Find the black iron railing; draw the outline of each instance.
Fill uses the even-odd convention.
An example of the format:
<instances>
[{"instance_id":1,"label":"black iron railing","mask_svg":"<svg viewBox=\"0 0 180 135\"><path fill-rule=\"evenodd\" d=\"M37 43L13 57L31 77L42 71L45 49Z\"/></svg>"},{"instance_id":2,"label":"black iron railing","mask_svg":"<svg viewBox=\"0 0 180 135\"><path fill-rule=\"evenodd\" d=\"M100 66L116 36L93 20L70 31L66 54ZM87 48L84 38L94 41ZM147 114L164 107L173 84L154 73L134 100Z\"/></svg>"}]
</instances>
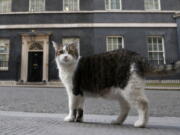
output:
<instances>
[{"instance_id":1,"label":"black iron railing","mask_svg":"<svg viewBox=\"0 0 180 135\"><path fill-rule=\"evenodd\" d=\"M174 64L178 61L180 61L180 60L172 58L170 58L163 60L150 60L147 58L145 58L145 61L151 65L163 65Z\"/></svg>"}]
</instances>

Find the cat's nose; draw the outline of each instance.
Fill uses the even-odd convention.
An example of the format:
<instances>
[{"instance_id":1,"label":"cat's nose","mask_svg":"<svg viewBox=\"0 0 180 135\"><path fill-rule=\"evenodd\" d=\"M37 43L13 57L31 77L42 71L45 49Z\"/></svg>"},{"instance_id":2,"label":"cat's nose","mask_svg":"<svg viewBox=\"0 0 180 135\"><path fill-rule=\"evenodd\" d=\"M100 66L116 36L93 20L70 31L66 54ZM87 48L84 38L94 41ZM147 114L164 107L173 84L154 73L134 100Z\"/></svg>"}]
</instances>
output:
<instances>
[{"instance_id":1,"label":"cat's nose","mask_svg":"<svg viewBox=\"0 0 180 135\"><path fill-rule=\"evenodd\" d=\"M67 62L68 60L68 56L64 56L64 61Z\"/></svg>"},{"instance_id":2,"label":"cat's nose","mask_svg":"<svg viewBox=\"0 0 180 135\"><path fill-rule=\"evenodd\" d=\"M64 59L68 59L68 56L64 56Z\"/></svg>"}]
</instances>

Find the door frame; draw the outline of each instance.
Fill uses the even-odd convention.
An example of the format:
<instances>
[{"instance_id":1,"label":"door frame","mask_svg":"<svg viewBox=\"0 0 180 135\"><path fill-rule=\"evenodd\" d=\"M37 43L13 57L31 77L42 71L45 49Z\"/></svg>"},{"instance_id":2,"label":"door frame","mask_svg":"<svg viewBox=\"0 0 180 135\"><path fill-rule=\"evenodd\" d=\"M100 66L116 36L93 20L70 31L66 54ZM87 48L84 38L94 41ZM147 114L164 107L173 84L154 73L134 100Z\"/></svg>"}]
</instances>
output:
<instances>
[{"instance_id":1,"label":"door frame","mask_svg":"<svg viewBox=\"0 0 180 135\"><path fill-rule=\"evenodd\" d=\"M21 66L20 81L26 83L28 80L28 53L30 50L29 51L30 44L31 46L33 42L32 41L32 36L30 34L26 33L22 34L21 35L22 39L22 43L21 60ZM43 66L42 64L43 68L41 69L43 69L42 74L42 81L44 82L48 82L48 75L49 59L49 35L51 34L47 34L41 33L43 34L37 34L34 38L33 40L36 42L40 42L43 48Z\"/></svg>"}]
</instances>

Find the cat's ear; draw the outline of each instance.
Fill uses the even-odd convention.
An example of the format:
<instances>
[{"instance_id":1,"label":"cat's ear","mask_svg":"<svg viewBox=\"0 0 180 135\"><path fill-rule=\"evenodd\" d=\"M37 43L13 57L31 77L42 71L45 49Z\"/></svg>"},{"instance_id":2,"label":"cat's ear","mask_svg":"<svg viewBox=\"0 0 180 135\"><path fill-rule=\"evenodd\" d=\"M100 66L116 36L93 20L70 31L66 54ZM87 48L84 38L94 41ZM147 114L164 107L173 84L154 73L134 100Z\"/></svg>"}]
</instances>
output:
<instances>
[{"instance_id":1,"label":"cat's ear","mask_svg":"<svg viewBox=\"0 0 180 135\"><path fill-rule=\"evenodd\" d=\"M56 51L57 51L59 47L57 43L54 41L52 41L53 46L55 50Z\"/></svg>"},{"instance_id":2,"label":"cat's ear","mask_svg":"<svg viewBox=\"0 0 180 135\"><path fill-rule=\"evenodd\" d=\"M76 42L74 42L70 44L72 47L78 49L78 43Z\"/></svg>"}]
</instances>

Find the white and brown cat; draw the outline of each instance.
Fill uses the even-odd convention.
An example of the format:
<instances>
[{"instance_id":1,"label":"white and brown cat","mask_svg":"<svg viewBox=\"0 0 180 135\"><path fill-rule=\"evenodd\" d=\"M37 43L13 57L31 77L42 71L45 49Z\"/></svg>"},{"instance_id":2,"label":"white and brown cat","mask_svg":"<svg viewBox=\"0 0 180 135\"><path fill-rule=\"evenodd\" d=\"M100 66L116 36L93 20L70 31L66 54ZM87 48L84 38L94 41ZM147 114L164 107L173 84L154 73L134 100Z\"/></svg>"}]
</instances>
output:
<instances>
[{"instance_id":1,"label":"white and brown cat","mask_svg":"<svg viewBox=\"0 0 180 135\"><path fill-rule=\"evenodd\" d=\"M145 127L148 121L148 100L144 93L144 88L145 86L144 81L144 77L147 73L154 72L160 72L166 70L162 69L156 71L149 68L143 58L134 52L121 49L113 51L86 57L79 56L76 44L71 44L60 46L54 42L52 42L55 49L55 58L56 62L59 72L59 77L62 81L66 89L68 97L69 105L69 114L65 117L64 121L75 122L81 122L83 119L83 106L85 97L100 97L112 100L117 100L119 103L121 112L115 121L111 122L114 124L122 124L125 120L131 107L136 107L139 117L134 125L136 127Z\"/></svg>"}]
</instances>

